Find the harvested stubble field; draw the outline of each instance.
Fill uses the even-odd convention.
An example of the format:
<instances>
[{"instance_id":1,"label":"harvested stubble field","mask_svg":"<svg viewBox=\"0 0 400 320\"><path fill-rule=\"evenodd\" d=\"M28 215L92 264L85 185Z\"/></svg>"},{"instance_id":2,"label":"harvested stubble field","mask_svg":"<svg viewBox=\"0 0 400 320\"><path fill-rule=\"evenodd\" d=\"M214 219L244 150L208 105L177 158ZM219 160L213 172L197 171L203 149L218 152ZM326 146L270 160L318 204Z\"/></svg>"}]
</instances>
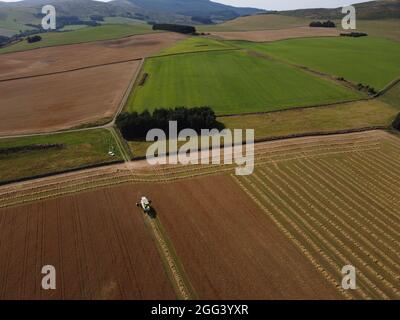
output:
<instances>
[{"instance_id":1,"label":"harvested stubble field","mask_svg":"<svg viewBox=\"0 0 400 320\"><path fill-rule=\"evenodd\" d=\"M46 76L34 78L23 79L4 82L0 82L0 112L4 115L0 121L0 135L9 135L56 131L112 118L117 110L126 91L140 64L138 61L129 62Z\"/></svg>"},{"instance_id":2,"label":"harvested stubble field","mask_svg":"<svg viewBox=\"0 0 400 320\"><path fill-rule=\"evenodd\" d=\"M344 293L346 298L367 299L400 299L399 279L400 271L400 196L399 178L400 174L400 139L388 134L376 133L355 135L347 140L347 145L335 148L327 148L325 144L333 138L326 138L325 142L315 143L313 149L323 151L320 155L309 157L298 157L289 161L282 161L258 167L252 176L236 178L242 189L256 201L267 217L273 221L296 245L322 273L326 279L334 285L340 285L342 277L341 271L342 267L349 264L357 269L357 289Z\"/></svg>"},{"instance_id":3,"label":"harvested stubble field","mask_svg":"<svg viewBox=\"0 0 400 320\"><path fill-rule=\"evenodd\" d=\"M96 204L97 211L107 218L108 211L115 210L134 217L134 199L145 193L152 199L158 216L175 248L177 255L198 297L203 298L250 298L356 298L399 298L398 277L400 270L400 234L397 229L400 224L399 197L400 153L400 138L382 131L371 131L344 135L302 138L258 144L255 150L256 172L248 177L226 176L234 167L217 165L205 167L172 166L147 168L142 163L130 164L135 174L122 165L59 176L0 188L1 218L6 213L14 212L17 218L25 212L49 203L60 203L66 199L85 199L89 208L94 204L85 197L94 197L108 202ZM357 268L357 291L343 291L340 287L342 277L341 268L349 263ZM99 191L37 203L35 200L62 196L93 188L104 188ZM27 272L9 265L6 284L16 277ZM30 261L27 248L13 251L18 256L9 261L18 261L24 257ZM13 231L17 240L21 231L17 228ZM126 184L126 186L109 189L114 184ZM78 283L87 283L85 279L77 279ZM216 175L207 177L192 179L197 176ZM96 241L91 241L97 253ZM9 229L3 222L4 233ZM23 202L32 203L21 207ZM295 271L301 266L302 273ZM65 296L71 293L65 290ZM94 216L90 219L101 219Z\"/></svg>"},{"instance_id":4,"label":"harvested stubble field","mask_svg":"<svg viewBox=\"0 0 400 320\"><path fill-rule=\"evenodd\" d=\"M65 197L14 208L0 210L0 288L0 299L175 299L176 297L164 269L151 234L145 225L142 215L135 205L135 189L131 187L119 187ZM53 265L57 271L57 290L45 291L41 289L41 267L48 264Z\"/></svg>"},{"instance_id":5,"label":"harvested stubble field","mask_svg":"<svg viewBox=\"0 0 400 320\"><path fill-rule=\"evenodd\" d=\"M231 31L233 32L226 31L216 32L212 32L211 35L226 40L243 40L255 42L267 42L280 40L287 39L297 38L316 37L328 37L332 36L334 37L340 35L340 31L335 28L322 28L300 27L294 27L296 28L291 28L275 30L268 30L246 31Z\"/></svg>"},{"instance_id":6,"label":"harvested stubble field","mask_svg":"<svg viewBox=\"0 0 400 320\"><path fill-rule=\"evenodd\" d=\"M128 37L120 39L79 44L51 47L21 52L4 54L1 55L0 64L1 75L0 80L21 77L31 76L41 74L45 74L86 67L134 59L138 59L152 55L174 44L175 42L184 38L184 36L176 33L155 33L157 34L140 35Z\"/></svg>"}]
</instances>

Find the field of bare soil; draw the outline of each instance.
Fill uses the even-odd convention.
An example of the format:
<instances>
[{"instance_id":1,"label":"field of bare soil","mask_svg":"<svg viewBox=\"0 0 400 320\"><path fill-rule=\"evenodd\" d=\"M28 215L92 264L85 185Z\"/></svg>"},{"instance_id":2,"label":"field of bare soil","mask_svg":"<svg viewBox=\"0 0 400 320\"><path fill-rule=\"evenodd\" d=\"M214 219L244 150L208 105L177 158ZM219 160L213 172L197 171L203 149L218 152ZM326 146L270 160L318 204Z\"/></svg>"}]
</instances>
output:
<instances>
[{"instance_id":1,"label":"field of bare soil","mask_svg":"<svg viewBox=\"0 0 400 320\"><path fill-rule=\"evenodd\" d=\"M314 37L337 36L341 33L337 29L333 28L322 28L300 27L296 27L292 28L283 29L275 30L268 30L248 31L218 32L212 32L211 34L219 38L226 40L241 40L257 42L265 42L274 41L293 38Z\"/></svg>"},{"instance_id":2,"label":"field of bare soil","mask_svg":"<svg viewBox=\"0 0 400 320\"><path fill-rule=\"evenodd\" d=\"M44 74L80 68L84 67L142 58L156 53L178 41L185 37L175 33L157 33L155 34L141 35L133 36L115 40L103 41L71 45L57 46L14 53L2 54L0 60L0 80Z\"/></svg>"},{"instance_id":3,"label":"field of bare soil","mask_svg":"<svg viewBox=\"0 0 400 320\"><path fill-rule=\"evenodd\" d=\"M48 76L0 82L0 111L2 115L0 122L0 135L7 135L54 131L77 126L82 124L95 122L101 119L112 117L117 110L131 80L134 76L140 64L139 60L125 63L110 65Z\"/></svg>"},{"instance_id":4,"label":"field of bare soil","mask_svg":"<svg viewBox=\"0 0 400 320\"><path fill-rule=\"evenodd\" d=\"M169 282L150 232L146 228L143 218L135 205L135 193L131 187L119 187L65 197L14 208L0 209L0 299L176 299L175 294ZM53 265L57 272L57 289L46 291L41 289L41 270L44 265Z\"/></svg>"}]
</instances>

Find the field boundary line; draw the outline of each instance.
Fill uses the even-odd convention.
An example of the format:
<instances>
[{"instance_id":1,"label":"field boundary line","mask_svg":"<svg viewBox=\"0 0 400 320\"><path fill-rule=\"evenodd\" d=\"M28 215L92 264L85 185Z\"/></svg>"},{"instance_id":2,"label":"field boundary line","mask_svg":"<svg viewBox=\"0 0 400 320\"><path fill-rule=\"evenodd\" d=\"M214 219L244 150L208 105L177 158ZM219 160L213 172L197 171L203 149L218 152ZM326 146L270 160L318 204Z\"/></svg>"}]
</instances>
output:
<instances>
[{"instance_id":1,"label":"field boundary line","mask_svg":"<svg viewBox=\"0 0 400 320\"><path fill-rule=\"evenodd\" d=\"M76 68L65 70L57 71L49 73L25 76L18 77L5 79L0 79L0 83L4 82L15 81L34 78L49 76L62 74L67 73L84 70L113 65L126 63L138 61L142 60L144 58L135 58L133 59L124 60L118 61L110 62L94 65L92 65Z\"/></svg>"}]
</instances>

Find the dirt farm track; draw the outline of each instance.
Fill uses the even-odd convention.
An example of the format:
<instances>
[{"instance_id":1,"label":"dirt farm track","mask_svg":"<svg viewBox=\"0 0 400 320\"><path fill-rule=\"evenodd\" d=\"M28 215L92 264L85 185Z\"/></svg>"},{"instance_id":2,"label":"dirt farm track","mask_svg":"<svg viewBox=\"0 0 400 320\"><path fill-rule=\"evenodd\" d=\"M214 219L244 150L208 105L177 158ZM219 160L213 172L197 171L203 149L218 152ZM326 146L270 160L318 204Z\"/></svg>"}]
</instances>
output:
<instances>
[{"instance_id":1,"label":"dirt farm track","mask_svg":"<svg viewBox=\"0 0 400 320\"><path fill-rule=\"evenodd\" d=\"M400 245L400 210L396 204L400 203L400 138L383 130L359 133L291 139L257 144L255 150L255 172L249 176L239 177L234 175L233 166L171 166L149 169L142 166L120 165L90 170L0 187L0 298L12 299L18 297L38 299L59 298L85 299L102 298L174 299L176 292L147 219L134 204L141 195L147 195L153 202L157 218L173 248L182 270L197 298L204 299L399 299ZM58 289L50 295L39 290L41 277L40 268L46 264L53 264L57 270ZM342 267L349 264L357 268L357 290L345 291L341 288Z\"/></svg>"}]
</instances>

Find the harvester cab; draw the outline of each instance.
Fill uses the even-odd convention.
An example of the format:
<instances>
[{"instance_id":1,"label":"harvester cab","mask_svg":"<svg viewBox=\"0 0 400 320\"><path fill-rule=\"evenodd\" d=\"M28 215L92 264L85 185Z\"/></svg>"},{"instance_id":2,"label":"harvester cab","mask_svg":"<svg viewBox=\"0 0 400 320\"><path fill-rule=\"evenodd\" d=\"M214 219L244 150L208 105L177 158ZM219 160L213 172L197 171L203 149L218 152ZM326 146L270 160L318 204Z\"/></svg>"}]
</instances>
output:
<instances>
[{"instance_id":1,"label":"harvester cab","mask_svg":"<svg viewBox=\"0 0 400 320\"><path fill-rule=\"evenodd\" d=\"M142 208L142 209L145 213L149 213L151 210L151 201L146 198L147 197L142 197L139 203L136 204L137 206Z\"/></svg>"}]
</instances>

